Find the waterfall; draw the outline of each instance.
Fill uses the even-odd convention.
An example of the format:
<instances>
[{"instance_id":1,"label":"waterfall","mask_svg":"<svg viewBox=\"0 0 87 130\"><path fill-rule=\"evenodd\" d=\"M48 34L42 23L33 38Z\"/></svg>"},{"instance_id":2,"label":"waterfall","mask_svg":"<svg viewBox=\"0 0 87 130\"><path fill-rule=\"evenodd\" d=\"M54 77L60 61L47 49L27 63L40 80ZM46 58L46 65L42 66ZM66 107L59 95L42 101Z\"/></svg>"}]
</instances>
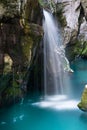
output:
<instances>
[{"instance_id":1,"label":"waterfall","mask_svg":"<svg viewBox=\"0 0 87 130\"><path fill-rule=\"evenodd\" d=\"M62 34L61 29L57 21L53 16L53 15L45 10L43 10L44 17L43 21L44 37L43 41L44 45L44 92L45 96L49 95L53 95L64 94L64 79L65 71L71 71L69 65L69 63L66 57L65 56L65 52L63 42Z\"/></svg>"}]
</instances>

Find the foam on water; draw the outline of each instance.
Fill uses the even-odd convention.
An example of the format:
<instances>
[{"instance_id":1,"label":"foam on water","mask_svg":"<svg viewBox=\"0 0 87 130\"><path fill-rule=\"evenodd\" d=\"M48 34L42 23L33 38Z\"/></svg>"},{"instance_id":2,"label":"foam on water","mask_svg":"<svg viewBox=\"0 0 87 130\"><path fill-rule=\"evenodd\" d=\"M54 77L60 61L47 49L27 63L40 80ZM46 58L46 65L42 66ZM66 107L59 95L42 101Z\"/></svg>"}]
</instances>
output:
<instances>
[{"instance_id":1,"label":"foam on water","mask_svg":"<svg viewBox=\"0 0 87 130\"><path fill-rule=\"evenodd\" d=\"M47 98L45 98L45 100L39 102L33 103L31 104L34 106L40 107L43 108L48 108L58 110L73 110L74 108L74 110L78 109L77 105L79 101L75 100L68 99L66 95L58 95L60 96L56 95L54 96L47 96Z\"/></svg>"}]
</instances>

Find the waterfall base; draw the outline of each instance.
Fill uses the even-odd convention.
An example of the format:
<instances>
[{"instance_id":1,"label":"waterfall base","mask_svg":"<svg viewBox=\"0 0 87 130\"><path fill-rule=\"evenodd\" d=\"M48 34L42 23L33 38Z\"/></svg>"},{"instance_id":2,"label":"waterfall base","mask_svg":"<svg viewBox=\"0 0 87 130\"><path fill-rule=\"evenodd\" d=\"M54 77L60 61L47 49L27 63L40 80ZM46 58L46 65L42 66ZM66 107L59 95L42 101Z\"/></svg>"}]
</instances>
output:
<instances>
[{"instance_id":1,"label":"waterfall base","mask_svg":"<svg viewBox=\"0 0 87 130\"><path fill-rule=\"evenodd\" d=\"M73 110L74 108L74 110L79 108L77 107L78 101L77 100L73 100L67 99L69 98L65 95L56 95L54 96L49 96L45 97L45 100L41 100L40 102L32 103L32 105L37 106L43 108L48 108L58 110Z\"/></svg>"}]
</instances>

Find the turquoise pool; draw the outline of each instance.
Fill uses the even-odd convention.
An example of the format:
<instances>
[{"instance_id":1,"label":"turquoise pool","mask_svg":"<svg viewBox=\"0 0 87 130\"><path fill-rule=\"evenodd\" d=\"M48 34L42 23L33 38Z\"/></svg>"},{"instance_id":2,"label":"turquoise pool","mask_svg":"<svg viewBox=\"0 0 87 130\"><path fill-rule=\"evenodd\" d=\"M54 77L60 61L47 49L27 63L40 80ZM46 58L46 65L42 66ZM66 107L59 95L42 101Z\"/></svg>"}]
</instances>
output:
<instances>
[{"instance_id":1,"label":"turquoise pool","mask_svg":"<svg viewBox=\"0 0 87 130\"><path fill-rule=\"evenodd\" d=\"M70 74L70 81L72 94L71 98L67 100L67 97L65 96L60 96L61 102L58 102L57 97L52 98L49 98L49 96L47 101L43 101L43 97L39 96L40 97L34 95L33 93L33 96L27 96L24 100L24 101L18 104L14 104L14 105L8 108L0 109L0 130L86 130L87 128L87 113L85 113L81 111L77 108L77 104L79 101L85 84L87 84L87 61L79 59L79 60L74 61L71 65L71 67L74 71L74 73L72 74ZM53 99L55 98L55 100Z\"/></svg>"}]
</instances>

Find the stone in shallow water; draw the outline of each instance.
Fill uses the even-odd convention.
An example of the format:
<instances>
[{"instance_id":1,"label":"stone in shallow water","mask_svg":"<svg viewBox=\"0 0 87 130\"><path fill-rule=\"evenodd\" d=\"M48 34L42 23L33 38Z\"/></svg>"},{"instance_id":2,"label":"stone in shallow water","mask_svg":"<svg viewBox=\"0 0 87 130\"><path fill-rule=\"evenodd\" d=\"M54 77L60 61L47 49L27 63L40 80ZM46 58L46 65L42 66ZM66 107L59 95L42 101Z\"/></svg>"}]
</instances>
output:
<instances>
[{"instance_id":1,"label":"stone in shallow water","mask_svg":"<svg viewBox=\"0 0 87 130\"><path fill-rule=\"evenodd\" d=\"M85 85L85 88L82 95L81 101L78 105L79 109L81 109L83 111L87 112L87 85Z\"/></svg>"}]
</instances>

